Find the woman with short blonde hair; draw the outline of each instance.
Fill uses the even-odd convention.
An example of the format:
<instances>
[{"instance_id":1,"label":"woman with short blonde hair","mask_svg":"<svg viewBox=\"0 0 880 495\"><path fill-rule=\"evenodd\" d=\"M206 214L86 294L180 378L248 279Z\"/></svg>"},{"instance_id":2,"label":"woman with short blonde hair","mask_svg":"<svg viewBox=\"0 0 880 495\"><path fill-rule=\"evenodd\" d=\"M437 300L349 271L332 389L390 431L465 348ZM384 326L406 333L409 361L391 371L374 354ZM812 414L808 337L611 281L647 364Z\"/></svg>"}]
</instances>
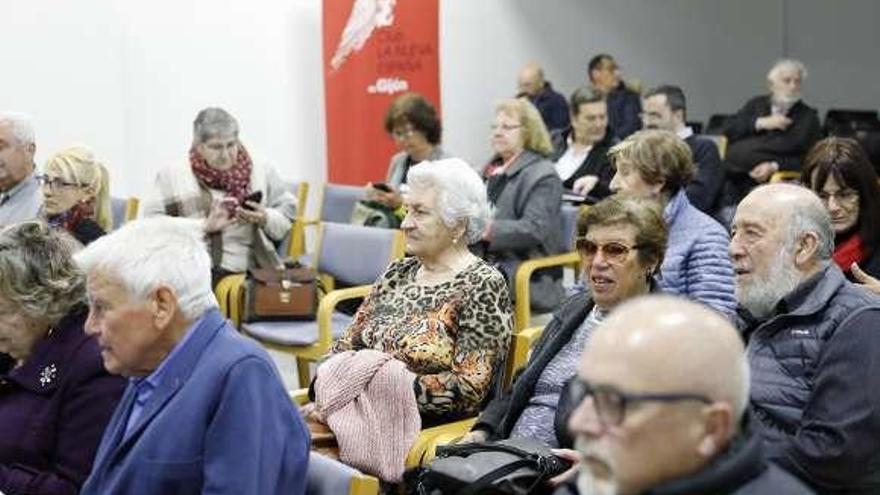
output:
<instances>
[{"instance_id":1,"label":"woman with short blonde hair","mask_svg":"<svg viewBox=\"0 0 880 495\"><path fill-rule=\"evenodd\" d=\"M111 229L113 224L111 204L109 192L109 176L103 164L96 160L91 150L82 146L72 146L53 155L48 159L44 169L44 174L40 176L44 198L43 213L50 224L68 231L83 244L87 244Z\"/></svg>"},{"instance_id":2,"label":"woman with short blonde hair","mask_svg":"<svg viewBox=\"0 0 880 495\"><path fill-rule=\"evenodd\" d=\"M496 107L495 118L491 127L491 145L495 154L482 173L487 183L487 194L494 213L489 225L482 235L484 258L499 268L511 281L521 261L529 259L563 253L562 226L560 218L561 202L563 187L553 165L547 158L553 150L549 134L537 109L526 99L508 99L500 102ZM533 311L552 312L562 300L561 267L537 270L530 285L530 300Z\"/></svg>"}]
</instances>

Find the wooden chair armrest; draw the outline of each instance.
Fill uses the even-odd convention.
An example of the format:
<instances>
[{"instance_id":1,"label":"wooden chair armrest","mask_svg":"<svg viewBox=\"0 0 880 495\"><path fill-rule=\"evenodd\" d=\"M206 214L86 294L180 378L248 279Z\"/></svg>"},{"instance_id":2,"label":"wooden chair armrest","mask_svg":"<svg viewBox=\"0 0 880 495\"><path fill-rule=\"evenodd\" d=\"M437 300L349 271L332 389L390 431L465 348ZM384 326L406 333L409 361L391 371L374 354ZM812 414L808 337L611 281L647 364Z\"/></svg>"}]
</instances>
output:
<instances>
[{"instance_id":1,"label":"wooden chair armrest","mask_svg":"<svg viewBox=\"0 0 880 495\"><path fill-rule=\"evenodd\" d=\"M408 469L426 464L432 460L435 456L437 447L441 445L445 445L457 440L469 432L478 419L474 417L445 424L429 428L423 429L419 436L410 449L405 464Z\"/></svg>"},{"instance_id":2,"label":"wooden chair armrest","mask_svg":"<svg viewBox=\"0 0 880 495\"><path fill-rule=\"evenodd\" d=\"M326 294L320 299L317 312L318 330L318 345L325 349L329 349L332 344L332 316L336 306L342 301L365 297L370 291L373 285L362 285L348 288L333 290Z\"/></svg>"},{"instance_id":3,"label":"wooden chair armrest","mask_svg":"<svg viewBox=\"0 0 880 495\"><path fill-rule=\"evenodd\" d=\"M796 181L800 179L801 173L797 171L778 171L773 174L769 180L770 183L775 183L791 181Z\"/></svg>"},{"instance_id":4,"label":"wooden chair armrest","mask_svg":"<svg viewBox=\"0 0 880 495\"><path fill-rule=\"evenodd\" d=\"M538 269L556 266L576 265L580 262L580 258L577 252L572 251L567 253L528 260L520 264L515 275L515 331L520 331L528 326L530 314L530 301L529 284L532 274Z\"/></svg>"}]
</instances>

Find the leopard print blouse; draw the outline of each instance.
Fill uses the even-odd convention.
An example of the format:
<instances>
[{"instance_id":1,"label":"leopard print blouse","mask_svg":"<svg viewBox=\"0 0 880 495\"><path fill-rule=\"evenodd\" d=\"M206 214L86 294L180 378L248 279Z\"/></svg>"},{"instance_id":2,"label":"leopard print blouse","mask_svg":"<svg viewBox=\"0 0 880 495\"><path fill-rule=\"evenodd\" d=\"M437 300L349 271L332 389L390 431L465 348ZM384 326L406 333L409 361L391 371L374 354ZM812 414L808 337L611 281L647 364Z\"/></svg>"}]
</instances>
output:
<instances>
[{"instance_id":1,"label":"leopard print blouse","mask_svg":"<svg viewBox=\"0 0 880 495\"><path fill-rule=\"evenodd\" d=\"M498 271L481 260L477 260L450 280L433 286L420 285L414 279L421 264L417 258L411 257L393 262L377 281L359 309L347 331L334 345L333 352L366 349L375 349L391 354L406 364L418 377L415 386L417 402L421 413L431 417L455 416L475 413L492 386L494 373L502 373L513 325L510 297L505 279Z\"/></svg>"}]
</instances>

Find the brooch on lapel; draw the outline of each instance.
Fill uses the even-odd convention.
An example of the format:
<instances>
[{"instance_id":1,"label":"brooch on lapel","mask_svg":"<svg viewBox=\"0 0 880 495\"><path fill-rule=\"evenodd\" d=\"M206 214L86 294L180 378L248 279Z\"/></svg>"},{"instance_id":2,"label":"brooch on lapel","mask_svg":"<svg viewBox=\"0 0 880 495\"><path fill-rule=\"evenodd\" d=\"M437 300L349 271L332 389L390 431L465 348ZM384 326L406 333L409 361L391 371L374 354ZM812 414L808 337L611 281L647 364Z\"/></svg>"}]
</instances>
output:
<instances>
[{"instance_id":1,"label":"brooch on lapel","mask_svg":"<svg viewBox=\"0 0 880 495\"><path fill-rule=\"evenodd\" d=\"M39 377L40 384L44 388L50 384L54 381L57 375L57 368L54 363L46 366L41 370Z\"/></svg>"}]
</instances>

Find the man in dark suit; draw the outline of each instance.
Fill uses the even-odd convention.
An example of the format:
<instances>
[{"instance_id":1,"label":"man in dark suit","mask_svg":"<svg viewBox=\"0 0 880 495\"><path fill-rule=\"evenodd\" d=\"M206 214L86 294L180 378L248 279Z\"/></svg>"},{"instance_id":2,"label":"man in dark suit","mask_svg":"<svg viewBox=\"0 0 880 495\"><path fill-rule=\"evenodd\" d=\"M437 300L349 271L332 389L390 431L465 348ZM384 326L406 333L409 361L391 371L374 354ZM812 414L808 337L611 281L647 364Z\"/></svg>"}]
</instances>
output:
<instances>
[{"instance_id":1,"label":"man in dark suit","mask_svg":"<svg viewBox=\"0 0 880 495\"><path fill-rule=\"evenodd\" d=\"M563 95L554 90L550 82L545 79L543 69L535 63L528 63L521 71L518 78L519 97L526 97L538 109L549 132L568 128L570 123L567 102Z\"/></svg>"},{"instance_id":2,"label":"man in dark suit","mask_svg":"<svg viewBox=\"0 0 880 495\"><path fill-rule=\"evenodd\" d=\"M687 195L693 205L709 215L713 213L724 182L725 175L717 146L712 140L695 134L692 128L686 125L686 98L681 88L673 85L662 85L648 91L644 96L642 103L642 121L644 129L655 129L666 130L676 134L690 147L697 170L695 177L687 186Z\"/></svg>"},{"instance_id":3,"label":"man in dark suit","mask_svg":"<svg viewBox=\"0 0 880 495\"><path fill-rule=\"evenodd\" d=\"M800 172L802 165L802 159L816 141L821 138L821 127L816 110L804 103L801 98L801 85L807 74L804 65L799 61L787 59L778 62L772 67L767 76L770 93L752 98L726 124L724 133L730 141L725 161L728 183L726 187L724 202L726 206L734 206L756 185L767 182L776 171Z\"/></svg>"},{"instance_id":4,"label":"man in dark suit","mask_svg":"<svg viewBox=\"0 0 880 495\"><path fill-rule=\"evenodd\" d=\"M600 54L593 57L588 63L588 82L591 87L606 96L609 125L615 139L622 140L641 128L640 116L641 110L640 97L638 93L629 88L621 78L619 66L611 55L605 54Z\"/></svg>"},{"instance_id":5,"label":"man in dark suit","mask_svg":"<svg viewBox=\"0 0 880 495\"><path fill-rule=\"evenodd\" d=\"M75 256L88 275L89 315L85 330L97 338L106 370L129 378L129 384L103 436L92 470L80 493L90 495L120 493L132 495L175 494L304 494L309 450L309 433L266 352L254 342L243 337L221 316L211 289L210 261L197 220L159 217L130 223L93 243Z\"/></svg>"}]
</instances>

